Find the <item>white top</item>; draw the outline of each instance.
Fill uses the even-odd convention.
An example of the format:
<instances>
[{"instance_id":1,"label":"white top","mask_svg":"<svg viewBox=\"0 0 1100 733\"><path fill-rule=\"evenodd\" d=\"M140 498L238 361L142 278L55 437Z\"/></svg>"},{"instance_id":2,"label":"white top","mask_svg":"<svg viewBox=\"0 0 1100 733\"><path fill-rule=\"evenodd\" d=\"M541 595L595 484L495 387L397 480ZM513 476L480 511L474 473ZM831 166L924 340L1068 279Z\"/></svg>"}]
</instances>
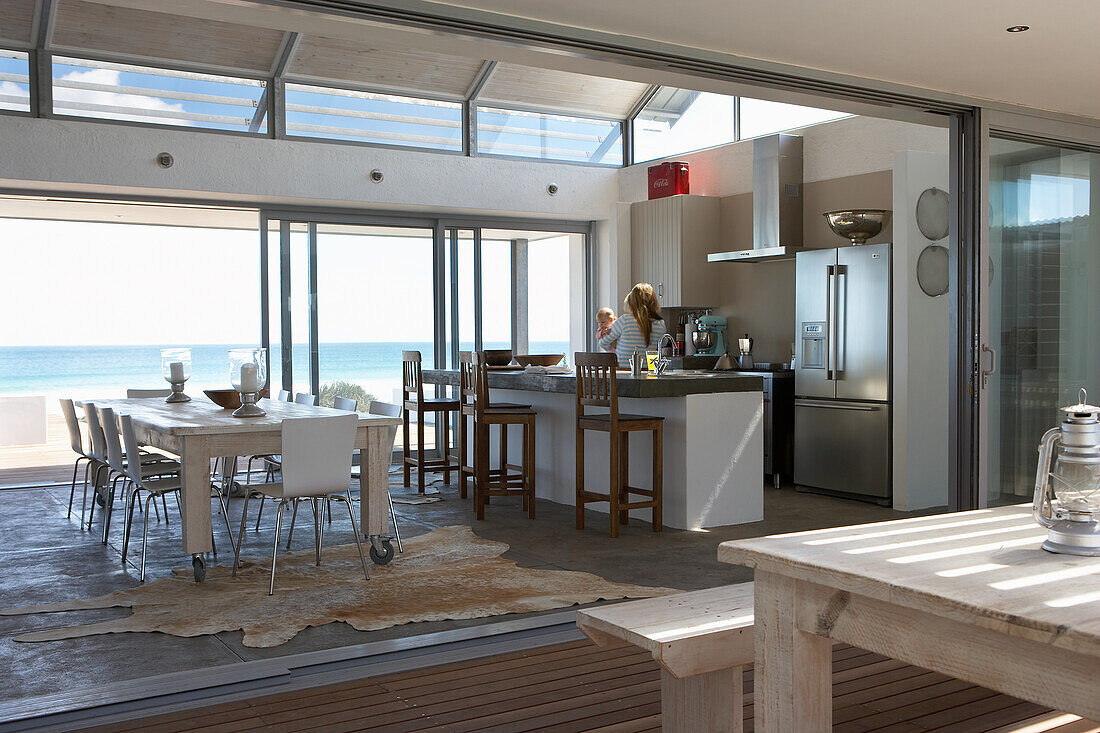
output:
<instances>
[{"instance_id":1,"label":"white top","mask_svg":"<svg viewBox=\"0 0 1100 733\"><path fill-rule=\"evenodd\" d=\"M649 345L645 343L640 327L634 317L629 313L624 313L614 321L607 334L598 339L598 346L602 349L616 353L620 366L626 367L630 366L630 358L636 349L643 351L647 349L656 349L661 338L667 331L664 320L656 320L652 322L651 336Z\"/></svg>"}]
</instances>

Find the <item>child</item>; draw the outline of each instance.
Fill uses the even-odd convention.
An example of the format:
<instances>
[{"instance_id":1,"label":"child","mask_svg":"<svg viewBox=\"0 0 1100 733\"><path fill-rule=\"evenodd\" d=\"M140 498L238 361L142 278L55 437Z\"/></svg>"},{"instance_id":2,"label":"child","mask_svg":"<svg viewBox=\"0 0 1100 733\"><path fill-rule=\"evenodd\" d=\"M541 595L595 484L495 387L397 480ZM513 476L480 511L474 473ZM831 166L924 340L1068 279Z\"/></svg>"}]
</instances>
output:
<instances>
[{"instance_id":1,"label":"child","mask_svg":"<svg viewBox=\"0 0 1100 733\"><path fill-rule=\"evenodd\" d=\"M612 325L616 319L614 312L610 307L602 307L597 311L596 318L598 325L596 336L597 341L607 335ZM606 350L614 352L614 343Z\"/></svg>"}]
</instances>

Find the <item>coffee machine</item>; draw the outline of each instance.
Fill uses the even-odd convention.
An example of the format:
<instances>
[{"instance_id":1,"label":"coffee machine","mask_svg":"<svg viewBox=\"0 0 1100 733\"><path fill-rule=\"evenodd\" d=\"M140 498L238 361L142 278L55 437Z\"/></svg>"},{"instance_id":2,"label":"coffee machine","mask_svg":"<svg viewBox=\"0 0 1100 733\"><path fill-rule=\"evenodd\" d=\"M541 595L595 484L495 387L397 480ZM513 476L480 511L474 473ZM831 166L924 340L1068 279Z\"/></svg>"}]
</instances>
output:
<instances>
[{"instance_id":1,"label":"coffee machine","mask_svg":"<svg viewBox=\"0 0 1100 733\"><path fill-rule=\"evenodd\" d=\"M725 333L727 326L726 318L709 314L701 316L696 319L695 328L692 337L697 355L710 356L719 356L726 353Z\"/></svg>"}]
</instances>

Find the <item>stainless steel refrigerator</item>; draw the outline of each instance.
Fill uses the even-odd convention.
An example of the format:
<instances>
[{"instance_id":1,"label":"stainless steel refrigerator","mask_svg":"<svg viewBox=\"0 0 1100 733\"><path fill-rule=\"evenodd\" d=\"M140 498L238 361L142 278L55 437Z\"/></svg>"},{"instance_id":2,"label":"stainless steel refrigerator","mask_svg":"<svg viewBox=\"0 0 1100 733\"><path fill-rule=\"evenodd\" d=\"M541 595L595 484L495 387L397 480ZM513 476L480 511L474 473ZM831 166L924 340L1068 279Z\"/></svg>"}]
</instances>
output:
<instances>
[{"instance_id":1,"label":"stainless steel refrigerator","mask_svg":"<svg viewBox=\"0 0 1100 733\"><path fill-rule=\"evenodd\" d=\"M800 488L843 495L884 503L891 501L891 252L889 243L799 252L796 257L796 292L795 439L794 482Z\"/></svg>"}]
</instances>

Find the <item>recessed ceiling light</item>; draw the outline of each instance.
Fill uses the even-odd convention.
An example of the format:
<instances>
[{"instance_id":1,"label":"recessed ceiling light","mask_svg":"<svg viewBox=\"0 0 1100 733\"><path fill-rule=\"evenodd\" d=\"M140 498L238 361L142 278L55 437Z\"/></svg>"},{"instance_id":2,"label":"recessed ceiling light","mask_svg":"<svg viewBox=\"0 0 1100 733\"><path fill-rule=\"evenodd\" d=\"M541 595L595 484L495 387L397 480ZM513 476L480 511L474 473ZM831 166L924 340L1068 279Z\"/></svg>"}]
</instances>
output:
<instances>
[{"instance_id":1,"label":"recessed ceiling light","mask_svg":"<svg viewBox=\"0 0 1100 733\"><path fill-rule=\"evenodd\" d=\"M1015 25L1007 28L1006 27L1006 31L1010 33L1018 33L1023 32L1029 30L1030 27L1026 25Z\"/></svg>"}]
</instances>

